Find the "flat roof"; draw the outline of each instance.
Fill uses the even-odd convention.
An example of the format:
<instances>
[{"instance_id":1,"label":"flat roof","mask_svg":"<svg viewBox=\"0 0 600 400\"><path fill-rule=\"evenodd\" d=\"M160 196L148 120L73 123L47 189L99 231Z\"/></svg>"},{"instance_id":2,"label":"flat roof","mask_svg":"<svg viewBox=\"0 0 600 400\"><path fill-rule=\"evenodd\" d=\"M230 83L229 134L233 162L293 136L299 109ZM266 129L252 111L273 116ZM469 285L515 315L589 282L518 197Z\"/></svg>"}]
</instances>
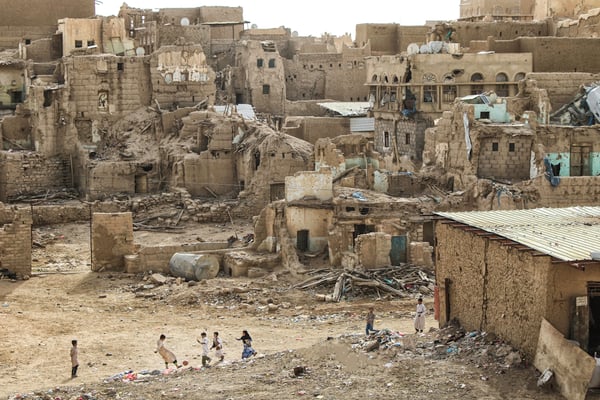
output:
<instances>
[{"instance_id":1,"label":"flat roof","mask_svg":"<svg viewBox=\"0 0 600 400\"><path fill-rule=\"evenodd\" d=\"M458 212L434 212L439 216L492 233L528 247L542 253L566 262L589 260L598 260L592 257L592 252L600 252L600 207L570 207L568 208L542 208L522 210Z\"/></svg>"}]
</instances>

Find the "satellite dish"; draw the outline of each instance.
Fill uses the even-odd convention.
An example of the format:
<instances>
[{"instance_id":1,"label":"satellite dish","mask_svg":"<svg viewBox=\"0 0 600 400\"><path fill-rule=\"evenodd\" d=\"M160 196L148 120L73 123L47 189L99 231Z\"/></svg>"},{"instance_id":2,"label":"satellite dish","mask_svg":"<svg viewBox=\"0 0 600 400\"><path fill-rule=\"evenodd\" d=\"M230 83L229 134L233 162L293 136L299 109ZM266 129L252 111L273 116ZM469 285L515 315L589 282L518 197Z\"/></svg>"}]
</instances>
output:
<instances>
[{"instance_id":1,"label":"satellite dish","mask_svg":"<svg viewBox=\"0 0 600 400\"><path fill-rule=\"evenodd\" d=\"M257 29L258 27L258 25L256 24L252 24L251 27L251 29Z\"/></svg>"},{"instance_id":2,"label":"satellite dish","mask_svg":"<svg viewBox=\"0 0 600 400\"><path fill-rule=\"evenodd\" d=\"M431 52L431 50L427 44L424 44L420 46L419 52L422 54L430 54Z\"/></svg>"},{"instance_id":3,"label":"satellite dish","mask_svg":"<svg viewBox=\"0 0 600 400\"><path fill-rule=\"evenodd\" d=\"M407 51L408 55L418 54L419 52L419 48L418 44L414 43L412 43L408 45Z\"/></svg>"},{"instance_id":4,"label":"satellite dish","mask_svg":"<svg viewBox=\"0 0 600 400\"><path fill-rule=\"evenodd\" d=\"M187 17L183 17L180 22L181 25L184 26L189 26L190 24L190 22L188 18Z\"/></svg>"},{"instance_id":5,"label":"satellite dish","mask_svg":"<svg viewBox=\"0 0 600 400\"><path fill-rule=\"evenodd\" d=\"M439 41L431 41L429 44L429 46L431 50L432 53L437 54L435 53L440 53L443 48L443 42Z\"/></svg>"},{"instance_id":6,"label":"satellite dish","mask_svg":"<svg viewBox=\"0 0 600 400\"><path fill-rule=\"evenodd\" d=\"M139 56L144 56L145 54L145 49L143 47L140 47L136 48L136 55Z\"/></svg>"}]
</instances>

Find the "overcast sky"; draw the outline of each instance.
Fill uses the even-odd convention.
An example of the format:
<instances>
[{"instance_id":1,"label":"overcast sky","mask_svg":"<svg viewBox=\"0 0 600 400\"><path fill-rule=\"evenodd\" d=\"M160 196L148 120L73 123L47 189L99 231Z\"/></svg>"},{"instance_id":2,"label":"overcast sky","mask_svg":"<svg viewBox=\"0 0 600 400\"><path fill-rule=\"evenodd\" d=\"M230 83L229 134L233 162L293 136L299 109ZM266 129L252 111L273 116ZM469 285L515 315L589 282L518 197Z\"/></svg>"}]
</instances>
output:
<instances>
[{"instance_id":1,"label":"overcast sky","mask_svg":"<svg viewBox=\"0 0 600 400\"><path fill-rule=\"evenodd\" d=\"M244 13L244 19L261 28L271 28L283 26L297 32L302 36L320 36L324 31L338 36L349 32L355 39L355 25L362 23L397 23L403 25L422 25L428 20L454 20L458 18L460 0L424 0L410 1L404 0L371 2L367 1L319 0L218 0L205 2L196 0L127 0L126 2L130 7L141 8L169 8L211 6L242 6ZM96 13L101 16L117 15L123 0L102 0L102 4L96 5Z\"/></svg>"}]
</instances>

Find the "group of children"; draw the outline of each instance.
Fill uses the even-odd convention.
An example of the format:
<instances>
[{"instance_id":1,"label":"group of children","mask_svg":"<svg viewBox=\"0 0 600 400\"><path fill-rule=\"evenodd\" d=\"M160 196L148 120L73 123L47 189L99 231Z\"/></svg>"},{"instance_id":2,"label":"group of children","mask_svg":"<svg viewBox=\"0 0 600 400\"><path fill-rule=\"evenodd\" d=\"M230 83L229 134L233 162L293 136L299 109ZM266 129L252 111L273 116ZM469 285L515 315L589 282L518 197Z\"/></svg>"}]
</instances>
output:
<instances>
[{"instance_id":1,"label":"group of children","mask_svg":"<svg viewBox=\"0 0 600 400\"><path fill-rule=\"evenodd\" d=\"M209 356L210 350L215 349L215 357L223 362L225 355L223 348L223 342L217 331L213 333L212 345L209 349L209 341L205 332L202 332L200 337L196 341L202 345L202 367L209 367L212 360ZM165 346L166 335L161 334L157 342L157 346L154 352L160 354L165 364L165 368L168 368L171 363L178 368L187 365L187 361L183 361L183 365L179 364L174 353ZM243 330L241 338L236 338L236 340L241 340L243 344L242 359L246 359L257 354L252 345L252 339L247 330ZM71 378L76 378L79 365L78 358L78 353L77 340L72 340L72 346L70 350L71 367Z\"/></svg>"},{"instance_id":2,"label":"group of children","mask_svg":"<svg viewBox=\"0 0 600 400\"><path fill-rule=\"evenodd\" d=\"M225 354L223 347L223 342L217 331L213 333L212 345L209 349L209 341L205 332L202 332L200 337L196 341L202 345L202 356L201 361L203 367L209 367L212 360L209 356L210 350L215 349L215 357L222 361L224 360ZM162 333L157 343L157 349L154 351L159 353L165 362L165 368L168 368L169 364L172 363L178 368L183 366L178 364L177 359L174 353L166 348L164 343L166 336ZM256 351L252 347L252 339L247 330L242 330L242 337L235 339L243 341L243 345L242 360L250 357L256 355Z\"/></svg>"},{"instance_id":3,"label":"group of children","mask_svg":"<svg viewBox=\"0 0 600 400\"><path fill-rule=\"evenodd\" d=\"M423 333L425 325L425 320L426 308L421 297L419 297L417 301L416 311L414 321L414 326L416 333ZM366 319L366 329L365 329L367 337L369 334L378 332L378 330L374 329L374 324L375 316L373 307L370 307Z\"/></svg>"}]
</instances>

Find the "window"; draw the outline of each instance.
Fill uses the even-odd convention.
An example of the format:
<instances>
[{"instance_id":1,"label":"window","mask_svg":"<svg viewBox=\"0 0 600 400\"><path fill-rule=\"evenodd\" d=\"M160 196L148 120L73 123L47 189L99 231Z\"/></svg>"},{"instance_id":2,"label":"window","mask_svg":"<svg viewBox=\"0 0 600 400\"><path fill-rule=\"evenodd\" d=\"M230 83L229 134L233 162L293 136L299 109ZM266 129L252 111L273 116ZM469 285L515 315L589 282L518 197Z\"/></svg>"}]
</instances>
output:
<instances>
[{"instance_id":1,"label":"window","mask_svg":"<svg viewBox=\"0 0 600 400\"><path fill-rule=\"evenodd\" d=\"M117 64L117 70L119 71L123 71L124 69L124 63L120 62L118 63Z\"/></svg>"},{"instance_id":2,"label":"window","mask_svg":"<svg viewBox=\"0 0 600 400\"><path fill-rule=\"evenodd\" d=\"M471 87L471 94L474 95L483 93L484 89L483 85L481 84L472 84ZM483 75L479 73L476 73L471 76L471 82L475 83L484 81L484 79Z\"/></svg>"},{"instance_id":3,"label":"window","mask_svg":"<svg viewBox=\"0 0 600 400\"><path fill-rule=\"evenodd\" d=\"M481 111L480 115L480 119L490 119L490 112L488 111Z\"/></svg>"},{"instance_id":4,"label":"window","mask_svg":"<svg viewBox=\"0 0 600 400\"><path fill-rule=\"evenodd\" d=\"M453 103L457 96L457 86L453 85L449 85L447 86L443 86L443 102L446 103Z\"/></svg>"},{"instance_id":5,"label":"window","mask_svg":"<svg viewBox=\"0 0 600 400\"><path fill-rule=\"evenodd\" d=\"M385 148L389 148L390 146L390 137L389 132L384 132L384 146Z\"/></svg>"},{"instance_id":6,"label":"window","mask_svg":"<svg viewBox=\"0 0 600 400\"><path fill-rule=\"evenodd\" d=\"M87 43L87 47L90 47L95 45L95 41L93 40L88 40Z\"/></svg>"},{"instance_id":7,"label":"window","mask_svg":"<svg viewBox=\"0 0 600 400\"><path fill-rule=\"evenodd\" d=\"M269 59L268 66L270 68L275 68L275 59Z\"/></svg>"},{"instance_id":8,"label":"window","mask_svg":"<svg viewBox=\"0 0 600 400\"><path fill-rule=\"evenodd\" d=\"M406 133L405 136L405 144L409 145L411 142L411 137L410 133Z\"/></svg>"},{"instance_id":9,"label":"window","mask_svg":"<svg viewBox=\"0 0 600 400\"><path fill-rule=\"evenodd\" d=\"M514 152L515 150L515 143L509 143L509 152Z\"/></svg>"},{"instance_id":10,"label":"window","mask_svg":"<svg viewBox=\"0 0 600 400\"><path fill-rule=\"evenodd\" d=\"M503 73L499 73L496 77L496 94L500 97L508 97L509 93L509 88L508 84L500 82L508 82L508 77L507 75Z\"/></svg>"},{"instance_id":11,"label":"window","mask_svg":"<svg viewBox=\"0 0 600 400\"><path fill-rule=\"evenodd\" d=\"M492 145L492 151L497 152L499 150L499 146L498 142L493 142Z\"/></svg>"},{"instance_id":12,"label":"window","mask_svg":"<svg viewBox=\"0 0 600 400\"><path fill-rule=\"evenodd\" d=\"M266 95L270 94L270 85L263 85L262 89L262 93Z\"/></svg>"},{"instance_id":13,"label":"window","mask_svg":"<svg viewBox=\"0 0 600 400\"><path fill-rule=\"evenodd\" d=\"M262 68L264 64L264 60L262 58L258 58L260 59L257 59L257 66L258 68Z\"/></svg>"},{"instance_id":14,"label":"window","mask_svg":"<svg viewBox=\"0 0 600 400\"><path fill-rule=\"evenodd\" d=\"M25 45L27 45L31 44L31 39L25 39Z\"/></svg>"},{"instance_id":15,"label":"window","mask_svg":"<svg viewBox=\"0 0 600 400\"><path fill-rule=\"evenodd\" d=\"M429 85L423 87L423 102L426 103L433 103L437 102L437 98L436 93L437 95L437 90L436 86Z\"/></svg>"},{"instance_id":16,"label":"window","mask_svg":"<svg viewBox=\"0 0 600 400\"><path fill-rule=\"evenodd\" d=\"M81 40L75 40L75 48L82 48L83 46L83 44Z\"/></svg>"}]
</instances>

